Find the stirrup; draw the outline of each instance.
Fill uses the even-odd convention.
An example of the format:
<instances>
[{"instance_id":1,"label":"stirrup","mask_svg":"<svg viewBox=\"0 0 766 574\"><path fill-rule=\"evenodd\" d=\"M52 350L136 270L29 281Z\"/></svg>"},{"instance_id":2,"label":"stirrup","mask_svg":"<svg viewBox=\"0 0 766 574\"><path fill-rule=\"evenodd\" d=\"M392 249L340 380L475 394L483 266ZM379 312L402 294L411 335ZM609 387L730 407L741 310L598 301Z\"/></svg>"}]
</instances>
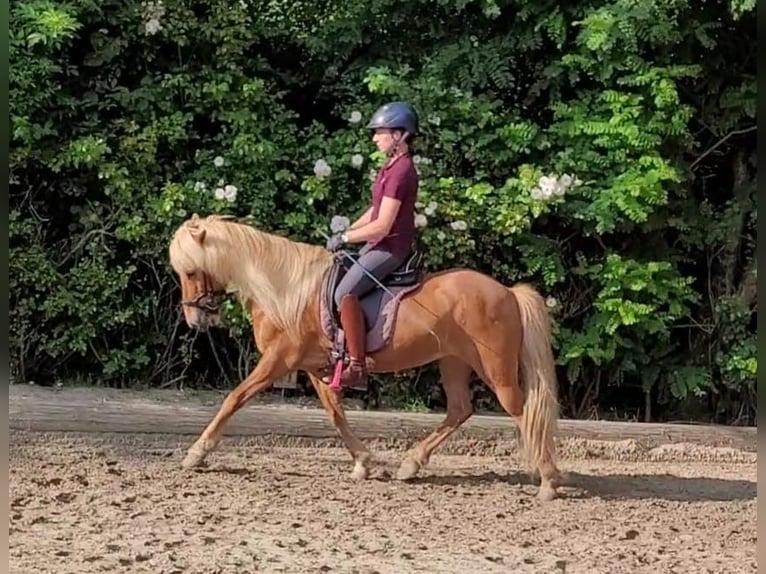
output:
<instances>
[{"instance_id":1,"label":"stirrup","mask_svg":"<svg viewBox=\"0 0 766 574\"><path fill-rule=\"evenodd\" d=\"M352 358L341 374L341 386L358 390L366 390L368 387L368 374L365 363L355 360ZM352 379L353 382L344 384L342 381L343 378Z\"/></svg>"}]
</instances>

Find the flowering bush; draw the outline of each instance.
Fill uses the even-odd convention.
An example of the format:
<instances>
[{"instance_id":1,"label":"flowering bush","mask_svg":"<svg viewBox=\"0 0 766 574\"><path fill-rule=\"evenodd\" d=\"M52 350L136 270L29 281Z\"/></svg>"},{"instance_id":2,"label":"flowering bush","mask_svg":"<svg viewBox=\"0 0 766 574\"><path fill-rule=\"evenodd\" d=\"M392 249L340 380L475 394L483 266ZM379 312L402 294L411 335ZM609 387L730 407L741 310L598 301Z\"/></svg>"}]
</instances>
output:
<instances>
[{"instance_id":1,"label":"flowering bush","mask_svg":"<svg viewBox=\"0 0 766 574\"><path fill-rule=\"evenodd\" d=\"M529 280L543 291L556 322L556 347L566 412L578 416L615 409L649 418L699 413L721 420L754 418L755 147L752 135L755 113L754 63L749 50L755 41L754 3L630 2L623 0L551 5L535 0L513 2L364 2L359 4L212 2L114 4L20 0L11 6L11 354L15 379L95 377L114 384L162 384L181 378L242 377L255 359L245 318L231 306L228 321L236 343L218 335L201 339L178 325L177 290L165 256L170 231L193 212L236 213L273 232L321 245L322 234L354 220L368 204L371 181L382 161L364 127L372 112L386 100L407 99L420 111L422 133L416 140L415 159L422 182L416 223L429 270L466 265L489 273L504 283Z\"/></svg>"}]
</instances>

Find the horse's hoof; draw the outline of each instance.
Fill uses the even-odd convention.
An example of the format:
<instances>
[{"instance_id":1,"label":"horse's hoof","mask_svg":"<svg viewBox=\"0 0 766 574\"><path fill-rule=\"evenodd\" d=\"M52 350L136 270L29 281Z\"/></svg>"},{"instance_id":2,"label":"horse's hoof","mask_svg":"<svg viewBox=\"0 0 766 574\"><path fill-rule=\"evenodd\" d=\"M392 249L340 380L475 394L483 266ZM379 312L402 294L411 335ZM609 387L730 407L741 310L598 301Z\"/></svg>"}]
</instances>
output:
<instances>
[{"instance_id":1,"label":"horse's hoof","mask_svg":"<svg viewBox=\"0 0 766 574\"><path fill-rule=\"evenodd\" d=\"M538 499L544 502L548 502L554 500L557 496L556 490L553 486L549 485L540 485L537 496Z\"/></svg>"},{"instance_id":2,"label":"horse's hoof","mask_svg":"<svg viewBox=\"0 0 766 574\"><path fill-rule=\"evenodd\" d=\"M402 462L397 472L396 480L405 481L410 480L418 474L421 466L416 460L410 457L406 457Z\"/></svg>"},{"instance_id":3,"label":"horse's hoof","mask_svg":"<svg viewBox=\"0 0 766 574\"><path fill-rule=\"evenodd\" d=\"M367 466L361 462L357 461L351 473L351 478L354 480L366 480L369 476L369 470Z\"/></svg>"},{"instance_id":4,"label":"horse's hoof","mask_svg":"<svg viewBox=\"0 0 766 574\"><path fill-rule=\"evenodd\" d=\"M197 447L191 447L188 452L186 456L181 463L182 468L186 469L190 469L199 466L203 463L206 453L201 449Z\"/></svg>"}]
</instances>

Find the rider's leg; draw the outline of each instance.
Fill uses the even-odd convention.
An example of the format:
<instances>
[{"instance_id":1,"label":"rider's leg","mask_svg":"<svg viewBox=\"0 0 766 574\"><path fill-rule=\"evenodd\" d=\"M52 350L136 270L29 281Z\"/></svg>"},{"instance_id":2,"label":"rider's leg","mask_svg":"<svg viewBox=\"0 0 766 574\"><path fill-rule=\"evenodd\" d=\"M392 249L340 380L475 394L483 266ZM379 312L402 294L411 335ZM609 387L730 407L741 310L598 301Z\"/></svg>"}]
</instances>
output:
<instances>
[{"instance_id":1,"label":"rider's leg","mask_svg":"<svg viewBox=\"0 0 766 574\"><path fill-rule=\"evenodd\" d=\"M366 351L366 329L364 317L359 300L378 284L366 274L365 270L381 281L402 263L402 259L386 252L372 249L364 251L357 263L352 266L339 283L335 293L335 301L339 310L341 326L344 332L350 360L348 368L342 373L341 385L362 389L367 389L367 372L365 363Z\"/></svg>"},{"instance_id":2,"label":"rider's leg","mask_svg":"<svg viewBox=\"0 0 766 574\"><path fill-rule=\"evenodd\" d=\"M370 249L365 246L360 252L358 262L352 265L338 284L334 294L335 304L340 307L343 298L347 295L353 295L360 299L378 285L366 272L368 272L381 282L392 272L398 268L403 262L403 258L395 256L383 250Z\"/></svg>"}]
</instances>

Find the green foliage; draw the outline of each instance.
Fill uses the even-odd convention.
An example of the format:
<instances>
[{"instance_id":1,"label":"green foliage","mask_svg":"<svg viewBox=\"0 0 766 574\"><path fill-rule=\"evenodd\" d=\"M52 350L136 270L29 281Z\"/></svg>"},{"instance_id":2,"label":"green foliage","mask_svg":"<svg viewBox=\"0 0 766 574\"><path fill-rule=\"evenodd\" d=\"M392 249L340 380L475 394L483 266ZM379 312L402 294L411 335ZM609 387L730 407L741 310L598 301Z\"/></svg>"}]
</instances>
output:
<instances>
[{"instance_id":1,"label":"green foliage","mask_svg":"<svg viewBox=\"0 0 766 574\"><path fill-rule=\"evenodd\" d=\"M420 111L423 132L415 147L421 183L419 240L430 269L467 265L505 282L532 281L544 291L556 320L556 344L567 413L578 417L595 409L644 410L644 417L679 416L693 398L716 420L755 420L755 145L752 133L755 117L755 5L751 0L692 5L675 0L617 0L555 5L542 1L419 0L407 3L373 0L360 3L147 1L141 3L23 0L11 8L11 345L15 378L100 378L106 384L164 384L176 380L238 375L258 354L229 340L248 341L250 322L233 299L225 305L228 332L200 338L179 324L178 291L165 259L169 234L190 213L234 213L294 239L318 243L333 214L356 215L367 205L371 175L384 159L374 152L363 125L375 108L388 99L410 99ZM388 402L431 403L435 381L421 378L416 391L391 382Z\"/></svg>"}]
</instances>

